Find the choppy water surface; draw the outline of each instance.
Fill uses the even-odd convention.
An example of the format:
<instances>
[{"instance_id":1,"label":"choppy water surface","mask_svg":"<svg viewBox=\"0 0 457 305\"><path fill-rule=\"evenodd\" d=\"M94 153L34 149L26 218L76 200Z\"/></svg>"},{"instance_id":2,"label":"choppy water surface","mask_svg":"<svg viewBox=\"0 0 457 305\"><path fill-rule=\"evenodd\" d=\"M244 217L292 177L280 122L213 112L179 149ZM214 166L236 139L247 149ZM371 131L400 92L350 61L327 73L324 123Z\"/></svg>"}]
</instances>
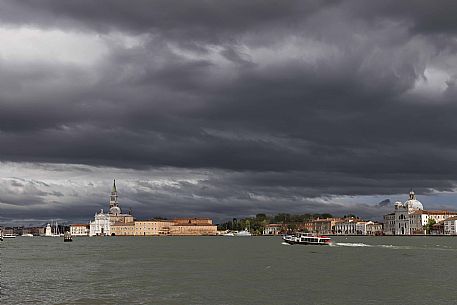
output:
<instances>
[{"instance_id":1,"label":"choppy water surface","mask_svg":"<svg viewBox=\"0 0 457 305\"><path fill-rule=\"evenodd\" d=\"M457 237L335 237L333 246L295 246L284 245L279 237L159 237L75 238L72 243L64 243L61 238L18 237L0 242L0 304L351 304L457 304L456 282L457 278Z\"/></svg>"}]
</instances>

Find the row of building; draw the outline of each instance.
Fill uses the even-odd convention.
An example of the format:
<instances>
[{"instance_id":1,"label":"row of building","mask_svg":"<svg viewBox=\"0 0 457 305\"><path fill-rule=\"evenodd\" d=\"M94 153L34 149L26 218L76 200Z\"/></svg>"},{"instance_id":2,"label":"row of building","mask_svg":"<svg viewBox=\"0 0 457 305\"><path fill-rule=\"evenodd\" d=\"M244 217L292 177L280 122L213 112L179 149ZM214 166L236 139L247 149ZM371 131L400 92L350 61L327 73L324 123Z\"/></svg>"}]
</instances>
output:
<instances>
[{"instance_id":1,"label":"row of building","mask_svg":"<svg viewBox=\"0 0 457 305\"><path fill-rule=\"evenodd\" d=\"M457 235L457 211L437 210L424 210L422 203L416 199L415 193L411 190L409 194L409 199L403 203L398 201L394 204L394 212L384 215L384 227L383 231L385 235L420 235L427 234L427 225L429 230L428 234L443 235Z\"/></svg>"},{"instance_id":2,"label":"row of building","mask_svg":"<svg viewBox=\"0 0 457 305\"><path fill-rule=\"evenodd\" d=\"M404 203L397 201L394 206L394 211L384 216L384 222L366 221L356 218L351 217L343 218L334 218L316 219L310 220L298 225L298 230L321 234L336 235L424 235L428 234L437 235L457 235L457 212L445 210L424 210L421 202L417 200L414 191L410 190L409 197ZM285 225L275 224L265 226L264 235L275 235L283 233L288 229Z\"/></svg>"},{"instance_id":3,"label":"row of building","mask_svg":"<svg viewBox=\"0 0 457 305\"><path fill-rule=\"evenodd\" d=\"M205 218L181 218L170 220L153 219L149 220L135 220L131 213L127 214L123 213L119 205L116 185L114 180L110 196L109 207L109 212L106 213L102 210L94 215L94 219L88 224L72 224L70 227L70 232L72 236L146 236L169 235L189 236L190 235L217 235L217 226L213 224L211 219Z\"/></svg>"},{"instance_id":4,"label":"row of building","mask_svg":"<svg viewBox=\"0 0 457 305\"><path fill-rule=\"evenodd\" d=\"M303 223L302 227L305 231L312 232L320 234L337 235L383 235L383 227L382 223L371 221L366 221L358 218L350 217L348 218L335 218L317 219L308 221Z\"/></svg>"}]
</instances>

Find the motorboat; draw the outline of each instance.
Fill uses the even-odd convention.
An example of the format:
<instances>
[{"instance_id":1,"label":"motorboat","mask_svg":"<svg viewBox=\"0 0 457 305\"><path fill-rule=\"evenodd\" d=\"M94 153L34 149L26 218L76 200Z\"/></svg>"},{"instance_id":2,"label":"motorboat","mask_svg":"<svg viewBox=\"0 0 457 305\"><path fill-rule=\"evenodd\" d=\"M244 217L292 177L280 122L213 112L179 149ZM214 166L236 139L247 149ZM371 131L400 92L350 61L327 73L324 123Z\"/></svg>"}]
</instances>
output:
<instances>
[{"instance_id":1,"label":"motorboat","mask_svg":"<svg viewBox=\"0 0 457 305\"><path fill-rule=\"evenodd\" d=\"M21 237L33 237L33 234L27 233L29 234L22 234Z\"/></svg>"},{"instance_id":2,"label":"motorboat","mask_svg":"<svg viewBox=\"0 0 457 305\"><path fill-rule=\"evenodd\" d=\"M64 234L64 242L72 242L72 236L70 232L68 231L67 230Z\"/></svg>"},{"instance_id":3,"label":"motorboat","mask_svg":"<svg viewBox=\"0 0 457 305\"><path fill-rule=\"evenodd\" d=\"M221 235L223 236L235 236L235 233L233 232L227 232L223 234Z\"/></svg>"},{"instance_id":4,"label":"motorboat","mask_svg":"<svg viewBox=\"0 0 457 305\"><path fill-rule=\"evenodd\" d=\"M3 238L16 238L16 235L14 234L5 234L4 233Z\"/></svg>"},{"instance_id":5,"label":"motorboat","mask_svg":"<svg viewBox=\"0 0 457 305\"><path fill-rule=\"evenodd\" d=\"M234 231L234 236L252 236L252 234L246 229L241 231L235 232Z\"/></svg>"},{"instance_id":6,"label":"motorboat","mask_svg":"<svg viewBox=\"0 0 457 305\"><path fill-rule=\"evenodd\" d=\"M310 233L294 233L296 234L284 235L283 237L283 241L289 244L314 245L330 245L331 243L331 238L326 236L319 235Z\"/></svg>"}]
</instances>

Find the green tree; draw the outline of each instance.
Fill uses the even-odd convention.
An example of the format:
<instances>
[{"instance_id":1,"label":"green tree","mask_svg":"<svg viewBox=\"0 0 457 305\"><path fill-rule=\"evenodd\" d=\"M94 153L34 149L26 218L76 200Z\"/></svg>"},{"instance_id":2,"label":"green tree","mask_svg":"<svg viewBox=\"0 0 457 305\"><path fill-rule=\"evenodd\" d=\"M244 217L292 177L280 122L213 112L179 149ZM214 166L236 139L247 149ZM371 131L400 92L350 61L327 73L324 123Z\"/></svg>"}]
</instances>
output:
<instances>
[{"instance_id":1,"label":"green tree","mask_svg":"<svg viewBox=\"0 0 457 305\"><path fill-rule=\"evenodd\" d=\"M430 234L430 232L434 224L436 224L436 223L435 219L429 218L429 219L426 225L425 224L425 229L427 234Z\"/></svg>"}]
</instances>

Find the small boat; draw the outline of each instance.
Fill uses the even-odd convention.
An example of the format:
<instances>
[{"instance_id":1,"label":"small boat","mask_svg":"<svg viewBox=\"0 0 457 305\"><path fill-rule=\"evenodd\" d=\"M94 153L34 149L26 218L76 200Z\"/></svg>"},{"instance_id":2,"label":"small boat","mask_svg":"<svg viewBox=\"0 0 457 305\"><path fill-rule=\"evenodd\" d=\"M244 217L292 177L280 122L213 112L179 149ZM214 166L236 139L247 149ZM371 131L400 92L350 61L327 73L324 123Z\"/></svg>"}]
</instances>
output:
<instances>
[{"instance_id":1,"label":"small boat","mask_svg":"<svg viewBox=\"0 0 457 305\"><path fill-rule=\"evenodd\" d=\"M22 234L21 237L33 237L33 234L28 234L30 233L26 234Z\"/></svg>"},{"instance_id":2,"label":"small boat","mask_svg":"<svg viewBox=\"0 0 457 305\"><path fill-rule=\"evenodd\" d=\"M245 230L239 231L234 233L234 236L252 236L252 235L246 228Z\"/></svg>"},{"instance_id":3,"label":"small boat","mask_svg":"<svg viewBox=\"0 0 457 305\"><path fill-rule=\"evenodd\" d=\"M6 234L2 236L4 237L2 238L16 238L16 235L14 234Z\"/></svg>"},{"instance_id":4,"label":"small boat","mask_svg":"<svg viewBox=\"0 0 457 305\"><path fill-rule=\"evenodd\" d=\"M235 236L234 232L229 232L231 231L227 232L221 235L224 236Z\"/></svg>"},{"instance_id":5,"label":"small boat","mask_svg":"<svg viewBox=\"0 0 457 305\"><path fill-rule=\"evenodd\" d=\"M72 242L72 237L70 232L66 231L64 234L64 242Z\"/></svg>"},{"instance_id":6,"label":"small boat","mask_svg":"<svg viewBox=\"0 0 457 305\"><path fill-rule=\"evenodd\" d=\"M3 231L0 231L0 241L3 241Z\"/></svg>"},{"instance_id":7,"label":"small boat","mask_svg":"<svg viewBox=\"0 0 457 305\"><path fill-rule=\"evenodd\" d=\"M327 237L328 236L323 236L310 233L295 233L297 234L285 235L283 237L283 241L289 244L313 245L330 245L331 243L331 238Z\"/></svg>"}]
</instances>

